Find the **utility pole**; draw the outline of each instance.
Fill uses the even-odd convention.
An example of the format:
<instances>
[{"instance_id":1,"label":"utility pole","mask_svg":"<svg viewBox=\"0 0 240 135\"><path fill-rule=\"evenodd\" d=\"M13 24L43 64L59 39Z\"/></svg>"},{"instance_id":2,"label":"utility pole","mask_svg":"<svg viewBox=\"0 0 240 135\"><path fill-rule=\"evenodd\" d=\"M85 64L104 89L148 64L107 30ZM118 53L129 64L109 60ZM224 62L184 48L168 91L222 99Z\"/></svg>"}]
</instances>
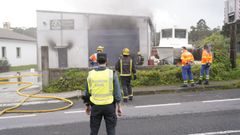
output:
<instances>
[{"instance_id":1,"label":"utility pole","mask_svg":"<svg viewBox=\"0 0 240 135\"><path fill-rule=\"evenodd\" d=\"M232 68L236 68L236 64L237 66L236 62L237 54L236 50L237 52L236 45L236 34L237 28L236 23L229 24L230 26L230 59L232 67Z\"/></svg>"}]
</instances>

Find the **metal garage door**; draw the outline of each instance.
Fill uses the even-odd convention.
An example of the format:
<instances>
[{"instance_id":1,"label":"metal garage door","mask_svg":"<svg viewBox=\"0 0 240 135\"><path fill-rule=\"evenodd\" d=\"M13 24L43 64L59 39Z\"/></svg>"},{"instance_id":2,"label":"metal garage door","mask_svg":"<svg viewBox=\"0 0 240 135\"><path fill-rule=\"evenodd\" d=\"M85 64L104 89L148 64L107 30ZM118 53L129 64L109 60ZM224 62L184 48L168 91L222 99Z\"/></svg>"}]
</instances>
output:
<instances>
[{"instance_id":1,"label":"metal garage door","mask_svg":"<svg viewBox=\"0 0 240 135\"><path fill-rule=\"evenodd\" d=\"M107 53L108 59L108 65L110 66L114 66L118 59L122 51L122 49L126 47L130 49L130 50L134 57L135 56L139 50L139 30L137 29L122 29L118 30L112 29L109 29L105 30L89 30L89 34L88 38L89 42L89 55L90 55L95 52L98 45L100 45L104 46L105 49L103 50Z\"/></svg>"}]
</instances>

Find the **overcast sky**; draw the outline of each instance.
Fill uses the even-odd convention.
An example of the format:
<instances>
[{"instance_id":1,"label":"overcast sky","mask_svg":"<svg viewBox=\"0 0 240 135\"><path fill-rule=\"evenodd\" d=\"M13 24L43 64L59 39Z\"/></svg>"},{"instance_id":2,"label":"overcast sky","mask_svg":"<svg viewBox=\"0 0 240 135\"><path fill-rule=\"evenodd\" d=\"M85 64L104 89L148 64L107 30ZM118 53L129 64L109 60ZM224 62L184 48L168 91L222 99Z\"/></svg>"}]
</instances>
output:
<instances>
[{"instance_id":1,"label":"overcast sky","mask_svg":"<svg viewBox=\"0 0 240 135\"><path fill-rule=\"evenodd\" d=\"M170 27L175 25L188 28L193 25L196 25L197 21L201 19L205 19L207 21L207 25L212 28L223 25L224 13L224 0L2 0L0 6L0 23L6 22L6 21L10 22L12 27L36 27L36 10L49 10L58 11L81 12L106 13L113 14L141 15L145 15L152 16L155 24L158 29L165 27Z\"/></svg>"}]
</instances>

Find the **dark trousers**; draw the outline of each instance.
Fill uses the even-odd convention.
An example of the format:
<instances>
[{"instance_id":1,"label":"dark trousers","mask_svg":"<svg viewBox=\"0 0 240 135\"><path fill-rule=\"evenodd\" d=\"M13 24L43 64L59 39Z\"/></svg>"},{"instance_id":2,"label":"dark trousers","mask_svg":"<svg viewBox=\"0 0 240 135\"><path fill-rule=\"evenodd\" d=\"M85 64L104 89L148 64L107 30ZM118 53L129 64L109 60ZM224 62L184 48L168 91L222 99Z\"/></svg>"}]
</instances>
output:
<instances>
[{"instance_id":1,"label":"dark trousers","mask_svg":"<svg viewBox=\"0 0 240 135\"><path fill-rule=\"evenodd\" d=\"M128 98L130 95L130 97L133 96L133 93L131 85L131 78L132 80L131 76L123 76L119 77L121 78L121 83L123 90L123 98Z\"/></svg>"},{"instance_id":2,"label":"dark trousers","mask_svg":"<svg viewBox=\"0 0 240 135\"><path fill-rule=\"evenodd\" d=\"M93 105L91 109L90 124L91 131L90 135L98 135L98 133L101 123L102 117L104 117L105 123L106 125L107 135L115 135L115 129L117 122L117 118L115 108L115 104L111 104L109 105L104 105L100 106L96 105Z\"/></svg>"}]
</instances>

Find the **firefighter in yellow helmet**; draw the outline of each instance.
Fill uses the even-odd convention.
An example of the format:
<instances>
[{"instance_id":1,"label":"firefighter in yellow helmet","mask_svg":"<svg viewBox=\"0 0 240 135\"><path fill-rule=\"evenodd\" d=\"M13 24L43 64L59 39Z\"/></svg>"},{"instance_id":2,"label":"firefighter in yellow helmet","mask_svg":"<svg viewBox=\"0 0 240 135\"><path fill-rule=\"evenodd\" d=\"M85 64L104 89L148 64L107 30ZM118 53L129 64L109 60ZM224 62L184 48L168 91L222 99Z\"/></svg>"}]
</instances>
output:
<instances>
[{"instance_id":1,"label":"firefighter in yellow helmet","mask_svg":"<svg viewBox=\"0 0 240 135\"><path fill-rule=\"evenodd\" d=\"M115 66L116 71L118 71L120 75L121 82L123 90L123 100L124 102L128 102L128 100L132 101L133 99L133 92L131 87L131 83L132 75L133 75L135 81L137 79L136 75L136 71L135 62L134 64L133 60L130 55L130 50L128 48L124 48L122 52L122 58L121 56Z\"/></svg>"},{"instance_id":2,"label":"firefighter in yellow helmet","mask_svg":"<svg viewBox=\"0 0 240 135\"><path fill-rule=\"evenodd\" d=\"M104 118L106 125L107 134L110 135L116 135L115 131L117 120L117 113L119 117L120 116L121 116L122 111L120 103L121 99L121 92L117 74L112 70L107 68L106 66L107 60L107 54L103 53L98 53L97 55L97 59L98 67L90 71L88 75L86 89L84 94L83 97L82 97L86 106L86 113L91 116L90 117L90 123L91 135L97 135L101 124L102 117L105 117Z\"/></svg>"},{"instance_id":3,"label":"firefighter in yellow helmet","mask_svg":"<svg viewBox=\"0 0 240 135\"><path fill-rule=\"evenodd\" d=\"M103 53L104 49L104 47L102 46L98 46L96 50L96 53L92 54L89 58L90 63L93 67L96 66L97 66L97 54L99 53Z\"/></svg>"}]
</instances>

